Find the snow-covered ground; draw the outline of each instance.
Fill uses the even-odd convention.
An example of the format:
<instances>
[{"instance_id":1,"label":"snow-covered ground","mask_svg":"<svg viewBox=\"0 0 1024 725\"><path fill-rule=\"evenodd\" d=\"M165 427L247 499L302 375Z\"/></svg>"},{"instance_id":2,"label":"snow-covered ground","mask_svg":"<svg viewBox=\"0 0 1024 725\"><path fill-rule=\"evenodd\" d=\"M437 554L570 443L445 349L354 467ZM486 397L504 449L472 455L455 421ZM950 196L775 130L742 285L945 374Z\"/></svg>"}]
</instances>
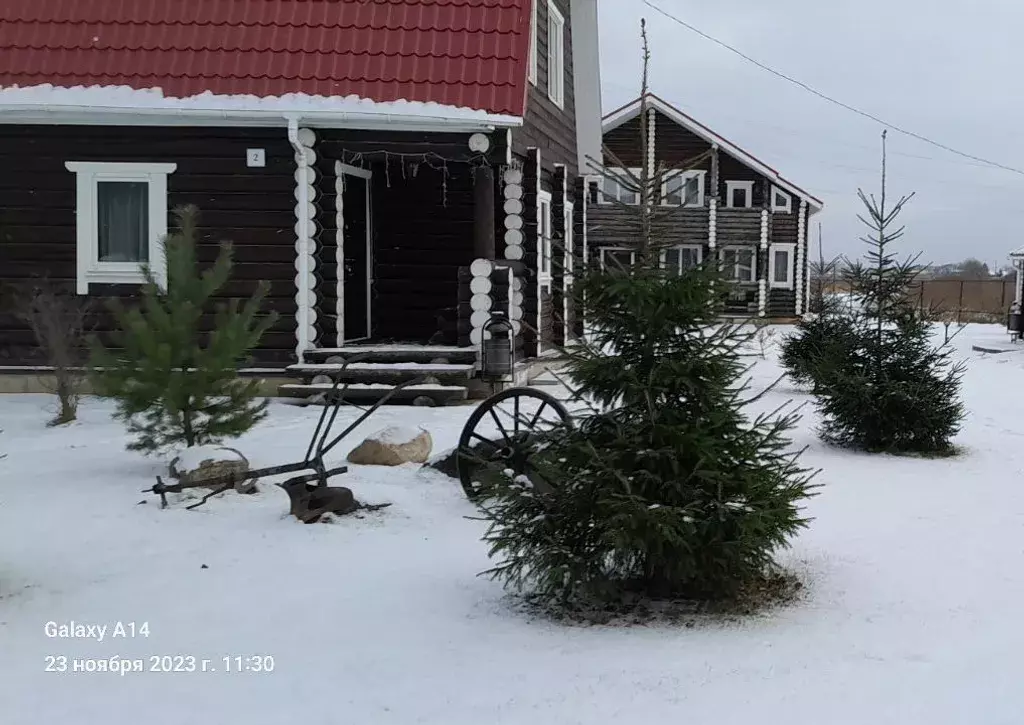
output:
<instances>
[{"instance_id":1,"label":"snow-covered ground","mask_svg":"<svg viewBox=\"0 0 1024 725\"><path fill-rule=\"evenodd\" d=\"M1024 719L1024 427L1024 352L988 356L969 352L972 338L991 336L993 327L970 326L955 344L970 361L964 391L971 413L959 441L967 452L957 460L898 459L829 450L815 439L810 408L793 443L809 447L804 461L821 468L822 493L809 504L815 520L782 558L809 583L804 601L748 621L681 627L568 627L531 619L511 608L498 585L476 575L488 565L480 523L454 480L416 470L356 467L338 480L368 503L393 502L391 509L309 527L285 518L286 496L273 486L256 496L228 495L194 511L160 509L140 490L152 484L159 464L123 450L124 436L103 402L86 401L80 422L62 430L46 429L45 397L0 397L0 508L0 720L4 725L85 724L317 725L652 723L832 725L1017 725ZM257 467L299 458L318 411L275 404L270 420L236 444ZM207 659L217 672L47 672L48 658L138 658L164 655ZM471 407L385 409L351 439L389 425L422 426L433 434L436 451L453 445ZM108 625L104 640L47 637L47 622ZM223 659L255 656L273 657L273 672L226 672ZM149 637L112 637L115 623L148 623ZM784 383L758 406L808 399ZM755 384L764 385L779 373L774 361L757 361Z\"/></svg>"}]
</instances>

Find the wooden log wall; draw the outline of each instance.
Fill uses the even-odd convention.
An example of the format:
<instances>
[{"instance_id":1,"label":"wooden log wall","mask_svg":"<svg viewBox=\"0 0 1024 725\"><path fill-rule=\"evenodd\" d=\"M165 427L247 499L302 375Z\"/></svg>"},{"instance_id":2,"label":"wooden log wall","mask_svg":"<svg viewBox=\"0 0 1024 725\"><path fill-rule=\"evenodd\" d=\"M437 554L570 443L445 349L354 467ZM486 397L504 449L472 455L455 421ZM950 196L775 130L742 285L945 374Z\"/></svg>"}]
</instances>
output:
<instances>
[{"instance_id":1,"label":"wooden log wall","mask_svg":"<svg viewBox=\"0 0 1024 725\"><path fill-rule=\"evenodd\" d=\"M376 228L373 234L373 337L378 340L454 343L451 326L457 319L458 269L473 259L474 199L472 167L465 164L451 164L435 167L425 164L414 165L415 173L404 163L392 161L389 168L375 167L371 198L372 220Z\"/></svg>"},{"instance_id":2,"label":"wooden log wall","mask_svg":"<svg viewBox=\"0 0 1024 725\"><path fill-rule=\"evenodd\" d=\"M566 297L565 276L566 269L565 258L567 247L566 220L567 202L571 201L566 166L557 164L552 179L552 219L551 302L544 310L544 315L550 319L550 337L543 338L556 346L564 346L566 335L564 314Z\"/></svg>"},{"instance_id":3,"label":"wooden log wall","mask_svg":"<svg viewBox=\"0 0 1024 725\"><path fill-rule=\"evenodd\" d=\"M538 349L538 335L540 331L538 323L538 286L537 281L538 257L538 195L540 191L541 175L541 156L539 148L530 148L527 152L523 166L523 208L522 213L523 235L523 264L529 272L524 289L523 351L526 357L536 356Z\"/></svg>"},{"instance_id":4,"label":"wooden log wall","mask_svg":"<svg viewBox=\"0 0 1024 725\"><path fill-rule=\"evenodd\" d=\"M280 319L264 336L253 356L256 364L270 365L294 362L295 336L295 162L285 129L189 128L0 125L0 286L19 286L43 277L74 294L77 271L76 224L76 175L64 167L66 161L120 162L176 162L177 170L168 176L168 209L193 203L201 210L201 237L196 250L201 266L215 261L221 240L232 241L235 263L231 279L220 292L220 299L251 296L259 280L271 282L263 312L278 311ZM0 300L0 365L44 365L32 333L14 314L9 296L3 295ZM88 325L106 341L117 325L103 302L110 297L137 299L138 285L90 285L93 314ZM267 164L261 168L247 168L246 149L263 148ZM213 313L204 315L200 324L209 331L213 326Z\"/></svg>"},{"instance_id":5,"label":"wooden log wall","mask_svg":"<svg viewBox=\"0 0 1024 725\"><path fill-rule=\"evenodd\" d=\"M586 177L577 177L574 184L575 194L575 201L573 213L573 276L578 280L585 274L588 262L585 250L588 238L588 214L590 199L588 192L588 181ZM566 323L572 338L581 338L583 333L581 312L582 308L578 284L569 296L569 318Z\"/></svg>"}]
</instances>

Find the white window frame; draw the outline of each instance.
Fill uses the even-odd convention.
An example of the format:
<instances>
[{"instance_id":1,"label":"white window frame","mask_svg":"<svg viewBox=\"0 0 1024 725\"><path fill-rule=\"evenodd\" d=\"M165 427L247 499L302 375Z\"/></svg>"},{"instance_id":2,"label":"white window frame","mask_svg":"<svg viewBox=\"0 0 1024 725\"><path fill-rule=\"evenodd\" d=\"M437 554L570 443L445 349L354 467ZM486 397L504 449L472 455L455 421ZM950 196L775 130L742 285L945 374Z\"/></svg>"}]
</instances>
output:
<instances>
[{"instance_id":1,"label":"white window frame","mask_svg":"<svg viewBox=\"0 0 1024 725\"><path fill-rule=\"evenodd\" d=\"M528 79L531 84L536 85L538 74L538 23L539 5L545 0L535 0L530 21L530 39L529 72Z\"/></svg>"},{"instance_id":2,"label":"white window frame","mask_svg":"<svg viewBox=\"0 0 1024 725\"><path fill-rule=\"evenodd\" d=\"M752 208L753 204L753 191L754 181L726 181L726 208ZM746 204L741 207L733 206L733 191L737 189L744 189L746 192Z\"/></svg>"},{"instance_id":3,"label":"white window frame","mask_svg":"<svg viewBox=\"0 0 1024 725\"><path fill-rule=\"evenodd\" d=\"M628 247L604 246L599 248L599 255L600 265L602 272L607 272L606 261L606 252L626 252L630 253L630 265L632 266L636 264L636 250Z\"/></svg>"},{"instance_id":4,"label":"white window frame","mask_svg":"<svg viewBox=\"0 0 1024 725\"><path fill-rule=\"evenodd\" d=\"M769 273L768 278L770 287L774 288L793 289L795 285L795 267L796 247L796 243L773 243L769 245L769 255L768 259ZM775 253L778 251L786 251L788 254L788 262L787 279L783 282L776 282L775 278L776 264Z\"/></svg>"},{"instance_id":5,"label":"white window frame","mask_svg":"<svg viewBox=\"0 0 1024 725\"><path fill-rule=\"evenodd\" d=\"M660 260L661 267L667 270L667 252L669 249L684 250L697 250L697 264L700 265L703 261L703 244L681 244L679 245L674 245L662 250Z\"/></svg>"},{"instance_id":6,"label":"white window frame","mask_svg":"<svg viewBox=\"0 0 1024 725\"><path fill-rule=\"evenodd\" d=\"M537 201L537 243L538 265L538 283L541 288L547 288L550 292L552 281L552 196L550 192L540 190Z\"/></svg>"},{"instance_id":7,"label":"white window frame","mask_svg":"<svg viewBox=\"0 0 1024 725\"><path fill-rule=\"evenodd\" d=\"M611 181L607 176L601 177L598 199L598 204L613 204L617 201L634 205L639 205L640 194L639 191L628 190L637 197L635 202L622 202L621 197L621 191L625 190L625 186L617 180L616 182L619 193L615 197L615 201L611 200L608 195L605 188L605 184ZM638 167L635 168L631 167L628 169L605 168L605 173L616 177L625 179L628 172L640 179L643 170Z\"/></svg>"},{"instance_id":8,"label":"white window frame","mask_svg":"<svg viewBox=\"0 0 1024 725\"><path fill-rule=\"evenodd\" d=\"M548 67L547 90L548 98L560 109L564 108L565 94L565 57L565 19L553 4L548 3Z\"/></svg>"},{"instance_id":9,"label":"white window frame","mask_svg":"<svg viewBox=\"0 0 1024 725\"><path fill-rule=\"evenodd\" d=\"M739 264L734 262L732 271L726 274L727 279L732 282L741 283L753 283L757 281L758 251L758 245L753 243L746 245L728 245L719 247L719 262L723 267L724 272L724 263L725 253L732 250L741 251L747 251L751 253L751 260L750 277L747 279L740 279L735 276L735 272Z\"/></svg>"},{"instance_id":10,"label":"white window frame","mask_svg":"<svg viewBox=\"0 0 1024 725\"><path fill-rule=\"evenodd\" d=\"M162 242L167 233L168 200L167 195L167 176L176 170L177 163L135 163L67 161L64 167L76 175L77 294L88 295L90 284L144 284L145 280L141 264L133 262L99 262L98 215L98 182L113 182L146 183L148 187L149 244L148 253L148 264L160 289L166 289L167 271Z\"/></svg>"},{"instance_id":11,"label":"white window frame","mask_svg":"<svg viewBox=\"0 0 1024 725\"><path fill-rule=\"evenodd\" d=\"M792 197L790 194L779 187L772 185L770 190L771 196L771 210L774 212L792 212ZM777 196L782 196L785 200L785 204L777 204L776 201Z\"/></svg>"},{"instance_id":12,"label":"white window frame","mask_svg":"<svg viewBox=\"0 0 1024 725\"><path fill-rule=\"evenodd\" d=\"M706 171L702 170L689 170L668 175L663 183L661 187L661 205L666 206L680 206L694 208L703 207L705 195L705 181ZM673 203L668 200L668 181L676 177L682 177L686 180L693 178L698 179L698 198L695 204L685 204L685 194L681 194L681 202L678 204ZM685 188L685 182L683 188Z\"/></svg>"}]
</instances>

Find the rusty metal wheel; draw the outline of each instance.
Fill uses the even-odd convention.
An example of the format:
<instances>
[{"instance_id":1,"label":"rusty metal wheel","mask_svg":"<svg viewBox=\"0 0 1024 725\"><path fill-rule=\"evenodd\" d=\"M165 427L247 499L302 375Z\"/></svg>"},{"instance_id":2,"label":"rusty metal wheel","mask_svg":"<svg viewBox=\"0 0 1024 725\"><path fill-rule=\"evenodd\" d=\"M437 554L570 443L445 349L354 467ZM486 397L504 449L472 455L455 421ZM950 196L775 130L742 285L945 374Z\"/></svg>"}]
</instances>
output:
<instances>
[{"instance_id":1,"label":"rusty metal wheel","mask_svg":"<svg viewBox=\"0 0 1024 725\"><path fill-rule=\"evenodd\" d=\"M558 426L571 425L571 417L563 403L549 393L534 389L516 387L497 393L481 403L467 421L459 440L456 462L460 481L467 496L472 500L480 497L482 486L481 480L491 475L504 475L510 468L514 476L536 474L530 462L537 450L537 446L547 432Z\"/></svg>"}]
</instances>

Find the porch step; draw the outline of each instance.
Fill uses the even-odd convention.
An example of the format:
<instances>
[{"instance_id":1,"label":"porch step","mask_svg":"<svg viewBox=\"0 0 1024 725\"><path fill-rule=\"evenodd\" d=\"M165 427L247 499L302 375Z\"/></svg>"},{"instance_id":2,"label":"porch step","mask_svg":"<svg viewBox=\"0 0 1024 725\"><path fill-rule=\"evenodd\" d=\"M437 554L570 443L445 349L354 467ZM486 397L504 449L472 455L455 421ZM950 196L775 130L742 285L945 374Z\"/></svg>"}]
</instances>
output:
<instances>
[{"instance_id":1,"label":"porch step","mask_svg":"<svg viewBox=\"0 0 1024 725\"><path fill-rule=\"evenodd\" d=\"M343 382L358 383L386 383L395 384L409 379L428 376L436 379L439 383L443 380L449 382L468 381L473 375L475 368L473 364L436 364L413 362L386 362L372 363L360 362L346 365L339 363L306 363L288 366L287 370L290 375L310 381L319 376L328 376L333 380L340 377Z\"/></svg>"},{"instance_id":2,"label":"porch step","mask_svg":"<svg viewBox=\"0 0 1024 725\"><path fill-rule=\"evenodd\" d=\"M446 360L446 364L473 364L476 360L478 350L474 347L442 346L408 344L385 344L381 345L353 345L334 348L322 348L304 351L302 363L325 363L328 358L359 356L360 363L411 363L430 364L442 359Z\"/></svg>"},{"instance_id":3,"label":"porch step","mask_svg":"<svg viewBox=\"0 0 1024 725\"><path fill-rule=\"evenodd\" d=\"M437 406L452 405L468 399L468 388L464 386L424 385L411 385L401 389L388 400L388 405L414 405ZM343 393L344 401L355 404L368 405L377 402L394 389L395 385L354 383L348 386ZM282 398L303 399L322 404L330 396L333 384L326 383L314 384L288 384L279 386L278 393ZM323 397L316 400L308 400L319 396ZM338 393L342 392L339 386Z\"/></svg>"}]
</instances>

